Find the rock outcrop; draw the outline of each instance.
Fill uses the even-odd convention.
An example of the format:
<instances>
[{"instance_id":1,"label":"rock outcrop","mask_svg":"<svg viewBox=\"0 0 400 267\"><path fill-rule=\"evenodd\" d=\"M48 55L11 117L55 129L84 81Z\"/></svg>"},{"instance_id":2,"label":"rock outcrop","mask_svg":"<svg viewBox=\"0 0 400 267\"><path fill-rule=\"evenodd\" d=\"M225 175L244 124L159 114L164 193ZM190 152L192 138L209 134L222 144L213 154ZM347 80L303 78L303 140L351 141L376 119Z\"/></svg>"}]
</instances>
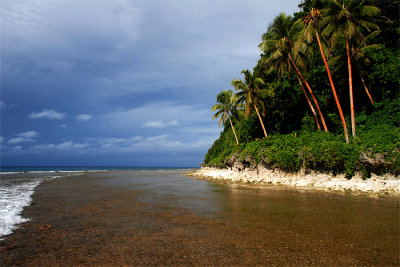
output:
<instances>
[{"instance_id":1,"label":"rock outcrop","mask_svg":"<svg viewBox=\"0 0 400 267\"><path fill-rule=\"evenodd\" d=\"M222 166L220 165L215 165L211 164L207 165L202 165L202 167L225 168L231 169L239 171L245 170L249 170L253 171L258 169L260 167L273 170L277 168L277 166L271 162L272 161L265 156L261 156L260 160L257 162L255 158L251 155L241 156L239 152L237 152L226 158ZM370 153L366 153L361 151L360 154L359 166L357 166L357 171L363 170L368 172L369 176L372 174L381 175L385 174L387 170L391 168L393 164L391 161L386 159L386 155L377 153L375 154ZM335 175L340 174L336 169L329 170L325 169L306 169L306 160L303 156L301 150L299 153L299 157L302 161L302 167L300 171L302 173L306 173L312 171L317 171L327 173L331 173Z\"/></svg>"},{"instance_id":2,"label":"rock outcrop","mask_svg":"<svg viewBox=\"0 0 400 267\"><path fill-rule=\"evenodd\" d=\"M252 183L268 185L283 185L306 189L313 189L331 191L361 192L374 195L383 195L400 196L400 183L399 176L384 173L393 163L387 160L384 154L369 154L362 152L360 154L360 164L368 169L370 178L365 179L365 173L361 174L361 167L350 180L344 173L338 173L334 171L320 170L318 171L304 168L305 163L299 172L289 173L281 170L275 166L267 157L262 156L258 162L252 155L243 156L238 153L234 153L231 157L226 158L222 167L217 168L214 166L203 166L200 170L193 173L192 176L208 179L238 183Z\"/></svg>"},{"instance_id":3,"label":"rock outcrop","mask_svg":"<svg viewBox=\"0 0 400 267\"><path fill-rule=\"evenodd\" d=\"M308 172L288 173L275 169L265 168L259 165L254 169L245 168L241 169L242 165L237 164L238 168L232 166L232 168L216 168L204 167L199 170L194 172L189 175L197 178L231 183L265 185L266 186L274 185L279 186L286 186L299 189L331 191L336 192L344 192L354 194L365 194L371 196L387 196L400 197L400 182L399 177L388 175L378 176L373 174L371 178L364 180L358 175L349 180L343 174L339 175L310 171Z\"/></svg>"}]
</instances>

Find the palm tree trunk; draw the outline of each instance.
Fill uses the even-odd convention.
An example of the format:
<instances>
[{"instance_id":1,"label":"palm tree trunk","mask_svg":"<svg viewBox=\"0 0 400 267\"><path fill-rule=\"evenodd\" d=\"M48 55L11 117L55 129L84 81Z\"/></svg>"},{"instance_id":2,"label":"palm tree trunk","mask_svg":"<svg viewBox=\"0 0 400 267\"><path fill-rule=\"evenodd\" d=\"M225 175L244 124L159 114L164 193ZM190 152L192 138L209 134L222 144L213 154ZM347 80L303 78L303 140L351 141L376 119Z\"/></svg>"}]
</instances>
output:
<instances>
[{"instance_id":1,"label":"palm tree trunk","mask_svg":"<svg viewBox=\"0 0 400 267\"><path fill-rule=\"evenodd\" d=\"M308 96L306 92L299 76L297 74L296 77L297 77L300 84L303 92L306 98L307 102L308 103L313 115L319 130L321 130L320 124L319 124L317 116L315 111L310 100L309 100Z\"/></svg>"},{"instance_id":2,"label":"palm tree trunk","mask_svg":"<svg viewBox=\"0 0 400 267\"><path fill-rule=\"evenodd\" d=\"M318 32L316 30L316 35L318 42L322 58L323 58L324 63L328 76L330 82L334 97L336 103L338 108L341 120L343 125L346 142L347 143L349 143L347 128L343 113L337 95L333 82L329 68L323 51L319 36Z\"/></svg>"},{"instance_id":3,"label":"palm tree trunk","mask_svg":"<svg viewBox=\"0 0 400 267\"><path fill-rule=\"evenodd\" d=\"M308 83L297 67L293 59L289 53L289 58L292 64L296 70L297 73L302 79L309 91L312 97L317 109L321 119L322 125L323 123L324 129L327 133L328 131L328 130L323 116L317 101L313 93L313 92Z\"/></svg>"},{"instance_id":4,"label":"palm tree trunk","mask_svg":"<svg viewBox=\"0 0 400 267\"><path fill-rule=\"evenodd\" d=\"M360 77L366 92L372 105L374 105L374 102L365 83L365 82L361 74L360 73Z\"/></svg>"},{"instance_id":5,"label":"palm tree trunk","mask_svg":"<svg viewBox=\"0 0 400 267\"><path fill-rule=\"evenodd\" d=\"M348 39L346 36L346 42L347 58L349 77L349 88L350 102L351 120L352 129L352 133L353 139L356 135L355 122L354 105L353 90L352 75L351 60L349 46Z\"/></svg>"},{"instance_id":6,"label":"palm tree trunk","mask_svg":"<svg viewBox=\"0 0 400 267\"><path fill-rule=\"evenodd\" d=\"M236 139L237 145L239 145L239 143L235 130L231 120L230 116L228 115L229 120L234 134Z\"/></svg>"},{"instance_id":7,"label":"palm tree trunk","mask_svg":"<svg viewBox=\"0 0 400 267\"><path fill-rule=\"evenodd\" d=\"M261 117L259 113L258 109L255 104L253 104L255 108L257 114L263 129L265 137L267 138L268 136L267 137L267 133L266 131Z\"/></svg>"}]
</instances>

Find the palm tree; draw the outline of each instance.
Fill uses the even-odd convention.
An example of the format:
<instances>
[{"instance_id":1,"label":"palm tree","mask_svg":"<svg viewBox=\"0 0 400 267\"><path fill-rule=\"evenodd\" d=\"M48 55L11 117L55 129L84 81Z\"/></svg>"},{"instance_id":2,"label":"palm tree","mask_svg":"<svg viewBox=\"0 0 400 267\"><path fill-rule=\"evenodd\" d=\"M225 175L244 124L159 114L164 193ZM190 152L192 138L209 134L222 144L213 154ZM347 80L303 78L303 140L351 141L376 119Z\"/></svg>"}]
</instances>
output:
<instances>
[{"instance_id":1,"label":"palm tree","mask_svg":"<svg viewBox=\"0 0 400 267\"><path fill-rule=\"evenodd\" d=\"M278 69L278 76L282 77L286 71L290 73L291 67L294 67L298 80L312 112L318 127L320 130L320 126L314 109L309 99L301 81L303 81L311 95L318 112L325 131L328 131L325 121L315 96L311 88L297 66L297 63L305 69L305 64L299 52L306 47L299 44L296 47L294 42L303 25L298 21L294 23L291 16L287 16L283 12L275 18L273 23L269 27L267 32L263 36L263 42L259 44L259 47L265 54L263 58L263 63L267 65L267 74Z\"/></svg>"},{"instance_id":2,"label":"palm tree","mask_svg":"<svg viewBox=\"0 0 400 267\"><path fill-rule=\"evenodd\" d=\"M247 117L252 114L254 108L260 121L262 127L264 132L265 137L268 137L266 130L259 111L258 107L260 108L262 113L265 113L265 108L264 103L261 97L261 94L266 94L272 96L273 92L270 90L261 89L266 83L260 78L254 76L250 70L244 70L240 73L243 73L245 78L244 82L239 79L233 79L231 83L238 92L234 96L235 102L239 104L244 104L245 112L245 116Z\"/></svg>"},{"instance_id":3,"label":"palm tree","mask_svg":"<svg viewBox=\"0 0 400 267\"><path fill-rule=\"evenodd\" d=\"M367 74L366 73L366 69L370 62L370 60L366 54L366 50L367 51L371 49L376 49L380 47L379 45L375 44L374 45L370 45L361 48L352 46L352 55L354 59L353 63L354 62L357 63L356 66L357 69L366 93L371 103L371 105L374 105L374 102L366 84L364 78Z\"/></svg>"},{"instance_id":4,"label":"palm tree","mask_svg":"<svg viewBox=\"0 0 400 267\"><path fill-rule=\"evenodd\" d=\"M300 77L297 74L297 78L298 80L304 95L305 95L307 102L312 112L314 119L316 122L318 129L321 130L321 128L315 111L313 106L312 105L312 104L305 90L302 82L301 81Z\"/></svg>"},{"instance_id":5,"label":"palm tree","mask_svg":"<svg viewBox=\"0 0 400 267\"><path fill-rule=\"evenodd\" d=\"M367 95L371 104L374 105L374 102L364 79L367 75L367 69L371 61L368 55L369 52L375 50L379 49L381 46L377 44L365 45L361 43L355 42L349 39L350 45L350 54L351 58L352 66L358 74ZM328 61L328 65L332 65L337 66L337 70L338 69L342 68L342 65L347 64L347 53L341 53L337 56ZM369 36L377 34L375 32L366 37L367 40Z\"/></svg>"},{"instance_id":6,"label":"palm tree","mask_svg":"<svg viewBox=\"0 0 400 267\"><path fill-rule=\"evenodd\" d=\"M336 91L332 78L331 74L324 52L319 34L319 25L322 20L322 12L318 9L312 8L309 14L305 17L304 22L307 25L303 32L302 36L308 43L312 43L313 38L314 33L317 39L320 51L327 73L333 93L334 97L339 113L343 126L346 142L349 143L347 127L345 119L342 110Z\"/></svg>"},{"instance_id":7,"label":"palm tree","mask_svg":"<svg viewBox=\"0 0 400 267\"><path fill-rule=\"evenodd\" d=\"M237 105L233 103L232 98L232 90L224 90L217 95L217 100L218 104L216 104L211 108L212 112L217 111L213 116L212 118L213 120L221 116L219 123L219 127L220 126L225 123L226 119L228 118L234 134L237 143L239 146L239 142L232 122L231 117L233 114L234 116L237 111L236 109Z\"/></svg>"},{"instance_id":8,"label":"palm tree","mask_svg":"<svg viewBox=\"0 0 400 267\"><path fill-rule=\"evenodd\" d=\"M330 0L330 5L326 12L324 22L327 26L322 33L326 36L330 36L331 42L334 45L338 37L344 36L346 44L346 49L347 61L349 76L349 84L350 106L351 115L352 133L353 137L356 137L353 94L352 71L351 60L350 41L353 40L365 44L365 36L362 31L362 27L369 32L373 29L378 29L378 27L372 20L373 17L379 14L380 10L374 6L365 6L362 2L351 0L343 0L342 5L336 0Z\"/></svg>"}]
</instances>

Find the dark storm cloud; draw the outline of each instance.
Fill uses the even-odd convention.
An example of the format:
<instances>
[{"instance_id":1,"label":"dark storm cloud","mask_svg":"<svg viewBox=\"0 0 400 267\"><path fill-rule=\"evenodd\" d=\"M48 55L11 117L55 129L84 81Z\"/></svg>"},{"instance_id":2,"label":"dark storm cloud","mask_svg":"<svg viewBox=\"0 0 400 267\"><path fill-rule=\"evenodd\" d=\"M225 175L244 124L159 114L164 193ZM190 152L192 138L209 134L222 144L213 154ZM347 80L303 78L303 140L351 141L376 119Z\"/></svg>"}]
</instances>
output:
<instances>
[{"instance_id":1,"label":"dark storm cloud","mask_svg":"<svg viewBox=\"0 0 400 267\"><path fill-rule=\"evenodd\" d=\"M195 165L201 162L204 154L220 132L216 122L212 121L210 107L214 104L216 94L223 89L229 89L231 78L241 78L240 70L254 67L260 53L257 47L262 34L273 17L283 11L291 13L297 9L297 1L70 1L17 1L3 1L1 8L1 122L2 162L6 164L119 164L142 164ZM31 131L39 133L32 141L18 142L19 134ZM36 155L34 163L29 155Z\"/></svg>"}]
</instances>

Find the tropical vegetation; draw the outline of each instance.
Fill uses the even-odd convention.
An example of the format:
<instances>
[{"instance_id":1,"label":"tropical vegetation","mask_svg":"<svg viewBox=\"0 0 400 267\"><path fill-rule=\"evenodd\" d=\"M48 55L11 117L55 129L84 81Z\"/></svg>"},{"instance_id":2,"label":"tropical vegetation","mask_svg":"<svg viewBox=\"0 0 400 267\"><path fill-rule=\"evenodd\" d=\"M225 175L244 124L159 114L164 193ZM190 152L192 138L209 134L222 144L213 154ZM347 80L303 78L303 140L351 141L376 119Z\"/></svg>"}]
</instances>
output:
<instances>
[{"instance_id":1,"label":"tropical vegetation","mask_svg":"<svg viewBox=\"0 0 400 267\"><path fill-rule=\"evenodd\" d=\"M204 166L226 167L231 158L263 163L290 172L298 172L301 168L345 173L350 179L359 170L366 179L372 172L380 174L385 173L400 174L400 86L399 69L400 65L399 44L400 25L398 11L400 7L399 0L388 1L366 0L304 0L299 3L300 11L290 15L282 13L276 16L264 33L258 46L261 52L258 64L251 70L243 70L244 80L233 79L231 83L236 92L222 91L217 97L218 104L211 109L218 112L212 118L221 117L220 123L225 128L204 157ZM351 125L351 137L347 132L347 125Z\"/></svg>"},{"instance_id":2,"label":"tropical vegetation","mask_svg":"<svg viewBox=\"0 0 400 267\"><path fill-rule=\"evenodd\" d=\"M265 107L264 102L262 98L262 93L272 95L271 90L264 90L260 88L266 83L260 78L258 78L253 75L250 70L243 70L242 72L245 77L245 81L238 79L232 80L232 84L236 90L240 91L234 95L233 98L237 103L244 105L245 115L247 117L253 113L253 107L256 112L262 127L265 137L268 137L262 118L260 114L259 109L260 108L263 115L265 115ZM259 108L256 107L259 106Z\"/></svg>"},{"instance_id":3,"label":"tropical vegetation","mask_svg":"<svg viewBox=\"0 0 400 267\"><path fill-rule=\"evenodd\" d=\"M229 121L237 143L239 146L239 142L232 122L231 116L237 116L237 115L239 111L236 107L238 104L233 101L232 96L232 90L223 90L222 92L217 95L217 102L219 103L214 105L211 110L213 111L217 111L212 118L213 119L220 117L219 126L223 125L225 122L228 117Z\"/></svg>"}]
</instances>

